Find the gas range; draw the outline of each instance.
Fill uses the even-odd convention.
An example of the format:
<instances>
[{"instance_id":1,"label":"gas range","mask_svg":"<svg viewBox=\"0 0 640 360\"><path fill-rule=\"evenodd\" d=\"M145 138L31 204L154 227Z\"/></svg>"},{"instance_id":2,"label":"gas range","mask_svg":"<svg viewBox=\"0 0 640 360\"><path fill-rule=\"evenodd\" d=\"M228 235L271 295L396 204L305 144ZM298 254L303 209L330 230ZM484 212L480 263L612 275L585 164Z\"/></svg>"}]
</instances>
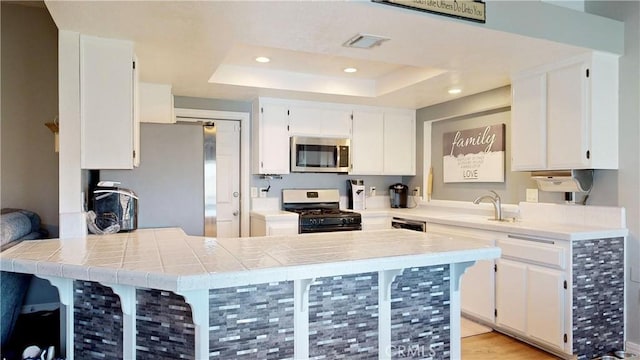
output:
<instances>
[{"instance_id":1,"label":"gas range","mask_svg":"<svg viewBox=\"0 0 640 360\"><path fill-rule=\"evenodd\" d=\"M292 211L299 214L299 233L308 233L361 230L361 215L355 212L339 210L339 193L337 189L285 189L283 192L283 209L286 211Z\"/></svg>"}]
</instances>

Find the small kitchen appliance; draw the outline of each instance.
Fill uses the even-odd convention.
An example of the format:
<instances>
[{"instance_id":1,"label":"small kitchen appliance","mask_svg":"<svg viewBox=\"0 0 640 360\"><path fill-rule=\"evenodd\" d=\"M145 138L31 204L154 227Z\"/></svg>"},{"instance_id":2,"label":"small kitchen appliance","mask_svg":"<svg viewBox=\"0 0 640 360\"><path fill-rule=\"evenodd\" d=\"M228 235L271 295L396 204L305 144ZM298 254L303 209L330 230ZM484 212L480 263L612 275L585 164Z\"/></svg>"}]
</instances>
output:
<instances>
[{"instance_id":1,"label":"small kitchen appliance","mask_svg":"<svg viewBox=\"0 0 640 360\"><path fill-rule=\"evenodd\" d=\"M98 228L104 229L117 224L120 232L127 231L132 231L137 229L138 197L132 190L118 187L119 182L99 182L93 193L93 207L96 217L95 221Z\"/></svg>"},{"instance_id":2,"label":"small kitchen appliance","mask_svg":"<svg viewBox=\"0 0 640 360\"><path fill-rule=\"evenodd\" d=\"M348 209L359 210L364 210L366 206L366 194L365 189L364 180L360 179L348 179L347 182L348 206Z\"/></svg>"},{"instance_id":3,"label":"small kitchen appliance","mask_svg":"<svg viewBox=\"0 0 640 360\"><path fill-rule=\"evenodd\" d=\"M390 204L391 208L407 208L408 192L408 186L400 183L397 183L390 186L389 188Z\"/></svg>"},{"instance_id":4,"label":"small kitchen appliance","mask_svg":"<svg viewBox=\"0 0 640 360\"><path fill-rule=\"evenodd\" d=\"M361 216L358 212L340 210L339 205L340 198L338 189L284 189L282 192L283 210L295 212L299 214L299 233L310 233L361 230Z\"/></svg>"}]
</instances>

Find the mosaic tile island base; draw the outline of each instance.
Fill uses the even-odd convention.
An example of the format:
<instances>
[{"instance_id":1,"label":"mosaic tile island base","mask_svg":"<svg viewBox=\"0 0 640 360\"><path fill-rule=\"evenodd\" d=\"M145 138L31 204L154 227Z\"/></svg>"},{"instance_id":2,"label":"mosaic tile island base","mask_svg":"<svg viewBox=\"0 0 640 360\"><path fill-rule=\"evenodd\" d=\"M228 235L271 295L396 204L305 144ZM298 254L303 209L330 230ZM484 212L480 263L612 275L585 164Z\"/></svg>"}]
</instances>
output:
<instances>
[{"instance_id":1,"label":"mosaic tile island base","mask_svg":"<svg viewBox=\"0 0 640 360\"><path fill-rule=\"evenodd\" d=\"M0 253L0 270L35 274L50 281L59 291L61 303L66 307L67 359L150 359L171 358L194 359L339 359L400 358L455 359L460 357L460 315L459 280L465 269L477 260L492 259L500 256L500 248L484 246L464 237L454 239L399 229L374 231L227 239L186 236L179 228L139 230L131 233L73 239L24 242Z\"/></svg>"}]
</instances>

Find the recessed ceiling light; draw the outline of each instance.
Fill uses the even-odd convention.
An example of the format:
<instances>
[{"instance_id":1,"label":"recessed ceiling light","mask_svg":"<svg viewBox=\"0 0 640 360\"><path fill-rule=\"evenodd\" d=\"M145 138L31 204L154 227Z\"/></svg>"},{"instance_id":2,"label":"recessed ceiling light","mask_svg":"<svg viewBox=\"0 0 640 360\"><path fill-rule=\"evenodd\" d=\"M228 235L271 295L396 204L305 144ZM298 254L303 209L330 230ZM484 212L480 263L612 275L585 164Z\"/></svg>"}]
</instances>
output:
<instances>
[{"instance_id":1,"label":"recessed ceiling light","mask_svg":"<svg viewBox=\"0 0 640 360\"><path fill-rule=\"evenodd\" d=\"M352 67L348 67L343 70L346 73L353 73L357 72L357 69Z\"/></svg>"},{"instance_id":2,"label":"recessed ceiling light","mask_svg":"<svg viewBox=\"0 0 640 360\"><path fill-rule=\"evenodd\" d=\"M459 88L452 88L448 90L448 93L452 95L460 94L462 90Z\"/></svg>"},{"instance_id":3,"label":"recessed ceiling light","mask_svg":"<svg viewBox=\"0 0 640 360\"><path fill-rule=\"evenodd\" d=\"M266 63L270 62L270 58L261 56L260 57L256 57L255 60L256 61L260 63Z\"/></svg>"}]
</instances>

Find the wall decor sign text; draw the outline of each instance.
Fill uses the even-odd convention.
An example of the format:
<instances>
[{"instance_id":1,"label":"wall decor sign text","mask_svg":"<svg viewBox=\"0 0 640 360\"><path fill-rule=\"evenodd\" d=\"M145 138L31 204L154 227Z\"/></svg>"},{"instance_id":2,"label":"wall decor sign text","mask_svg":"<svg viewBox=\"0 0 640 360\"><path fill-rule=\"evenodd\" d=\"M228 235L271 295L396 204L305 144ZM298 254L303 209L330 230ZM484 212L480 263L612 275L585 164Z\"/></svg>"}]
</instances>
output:
<instances>
[{"instance_id":1,"label":"wall decor sign text","mask_svg":"<svg viewBox=\"0 0 640 360\"><path fill-rule=\"evenodd\" d=\"M483 127L443 133L443 183L468 182L504 182L505 170L505 124L497 124Z\"/></svg>"},{"instance_id":2,"label":"wall decor sign text","mask_svg":"<svg viewBox=\"0 0 640 360\"><path fill-rule=\"evenodd\" d=\"M484 23L486 22L486 5L483 1L465 0L371 0L374 2L386 4L421 11L447 16Z\"/></svg>"}]
</instances>

